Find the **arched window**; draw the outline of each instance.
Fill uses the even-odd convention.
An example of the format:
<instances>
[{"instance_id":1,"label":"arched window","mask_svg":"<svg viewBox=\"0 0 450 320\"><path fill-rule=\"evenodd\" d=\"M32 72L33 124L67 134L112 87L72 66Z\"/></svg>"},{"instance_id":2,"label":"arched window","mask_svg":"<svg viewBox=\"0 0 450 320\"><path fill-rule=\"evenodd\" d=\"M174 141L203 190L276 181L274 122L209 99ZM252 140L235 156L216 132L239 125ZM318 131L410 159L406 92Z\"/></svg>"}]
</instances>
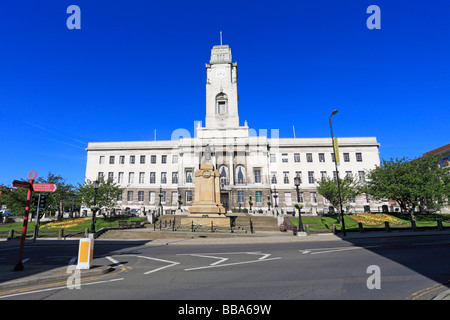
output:
<instances>
[{"instance_id":1,"label":"arched window","mask_svg":"<svg viewBox=\"0 0 450 320\"><path fill-rule=\"evenodd\" d=\"M245 184L245 167L242 165L237 165L235 171L235 178L236 184Z\"/></svg>"},{"instance_id":2,"label":"arched window","mask_svg":"<svg viewBox=\"0 0 450 320\"><path fill-rule=\"evenodd\" d=\"M220 115L226 115L228 111L227 109L228 101L227 95L225 93L221 92L216 97L216 106L217 114Z\"/></svg>"},{"instance_id":3,"label":"arched window","mask_svg":"<svg viewBox=\"0 0 450 320\"><path fill-rule=\"evenodd\" d=\"M221 165L218 170L219 170L220 178L220 184L228 185L229 183L229 174L228 167L225 165Z\"/></svg>"}]
</instances>

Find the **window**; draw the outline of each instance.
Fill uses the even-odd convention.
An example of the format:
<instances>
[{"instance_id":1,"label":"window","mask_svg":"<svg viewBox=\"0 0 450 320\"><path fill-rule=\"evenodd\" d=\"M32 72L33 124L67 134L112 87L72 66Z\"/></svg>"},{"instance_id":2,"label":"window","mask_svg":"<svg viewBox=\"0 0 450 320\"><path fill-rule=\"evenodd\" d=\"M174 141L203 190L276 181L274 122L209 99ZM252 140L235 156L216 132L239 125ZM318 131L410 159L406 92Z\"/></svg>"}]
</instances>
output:
<instances>
[{"instance_id":1,"label":"window","mask_svg":"<svg viewBox=\"0 0 450 320\"><path fill-rule=\"evenodd\" d=\"M156 181L156 173L154 172L150 172L150 184L154 184Z\"/></svg>"},{"instance_id":2,"label":"window","mask_svg":"<svg viewBox=\"0 0 450 320\"><path fill-rule=\"evenodd\" d=\"M151 163L154 164L156 163L156 155L151 155Z\"/></svg>"},{"instance_id":3,"label":"window","mask_svg":"<svg viewBox=\"0 0 450 320\"><path fill-rule=\"evenodd\" d=\"M300 161L300 153L294 153L294 162L299 163Z\"/></svg>"},{"instance_id":4,"label":"window","mask_svg":"<svg viewBox=\"0 0 450 320\"><path fill-rule=\"evenodd\" d=\"M262 191L256 191L255 193L255 197L256 199L254 200L258 203L262 203Z\"/></svg>"},{"instance_id":5,"label":"window","mask_svg":"<svg viewBox=\"0 0 450 320\"><path fill-rule=\"evenodd\" d=\"M228 167L224 165L222 165L219 167L220 179L220 184L228 185Z\"/></svg>"},{"instance_id":6,"label":"window","mask_svg":"<svg viewBox=\"0 0 450 320\"><path fill-rule=\"evenodd\" d=\"M255 183L261 183L261 169L254 169L254 175Z\"/></svg>"},{"instance_id":7,"label":"window","mask_svg":"<svg viewBox=\"0 0 450 320\"><path fill-rule=\"evenodd\" d=\"M217 112L220 115L226 115L227 111L227 105L228 99L226 94L222 92L223 93L220 93L216 96Z\"/></svg>"},{"instance_id":8,"label":"window","mask_svg":"<svg viewBox=\"0 0 450 320\"><path fill-rule=\"evenodd\" d=\"M98 175L98 179L99 181L103 180L104 174L103 172L99 172Z\"/></svg>"},{"instance_id":9,"label":"window","mask_svg":"<svg viewBox=\"0 0 450 320\"><path fill-rule=\"evenodd\" d=\"M125 156L120 156L119 159L119 164L124 164L125 162Z\"/></svg>"},{"instance_id":10,"label":"window","mask_svg":"<svg viewBox=\"0 0 450 320\"><path fill-rule=\"evenodd\" d=\"M154 191L150 191L149 194L149 202L150 204L154 204L155 202L155 193Z\"/></svg>"},{"instance_id":11,"label":"window","mask_svg":"<svg viewBox=\"0 0 450 320\"><path fill-rule=\"evenodd\" d=\"M244 203L245 199L244 201L244 191L238 191L237 194L238 198L237 199L238 203Z\"/></svg>"},{"instance_id":12,"label":"window","mask_svg":"<svg viewBox=\"0 0 450 320\"><path fill-rule=\"evenodd\" d=\"M167 155L162 155L161 158L161 162L162 164L166 164L167 162Z\"/></svg>"},{"instance_id":13,"label":"window","mask_svg":"<svg viewBox=\"0 0 450 320\"><path fill-rule=\"evenodd\" d=\"M308 171L308 182L311 184L315 183L314 182L314 172L312 171Z\"/></svg>"},{"instance_id":14,"label":"window","mask_svg":"<svg viewBox=\"0 0 450 320\"><path fill-rule=\"evenodd\" d=\"M285 195L285 204L288 206L292 205L292 197L290 192L286 192Z\"/></svg>"},{"instance_id":15,"label":"window","mask_svg":"<svg viewBox=\"0 0 450 320\"><path fill-rule=\"evenodd\" d=\"M365 172L363 171L358 171L359 181L361 182L365 182Z\"/></svg>"},{"instance_id":16,"label":"window","mask_svg":"<svg viewBox=\"0 0 450 320\"><path fill-rule=\"evenodd\" d=\"M219 115L225 115L226 111L226 110L225 106L226 108L225 102L221 101L219 101L218 104L218 110Z\"/></svg>"},{"instance_id":17,"label":"window","mask_svg":"<svg viewBox=\"0 0 450 320\"><path fill-rule=\"evenodd\" d=\"M140 164L145 164L145 155L141 155L140 158Z\"/></svg>"},{"instance_id":18,"label":"window","mask_svg":"<svg viewBox=\"0 0 450 320\"><path fill-rule=\"evenodd\" d=\"M166 184L167 182L167 173L165 172L161 172L161 184Z\"/></svg>"},{"instance_id":19,"label":"window","mask_svg":"<svg viewBox=\"0 0 450 320\"><path fill-rule=\"evenodd\" d=\"M134 156L130 156L130 160L129 163L131 164L135 164L135 156L133 155Z\"/></svg>"},{"instance_id":20,"label":"window","mask_svg":"<svg viewBox=\"0 0 450 320\"><path fill-rule=\"evenodd\" d=\"M115 160L115 156L110 156L109 159L109 164L114 164Z\"/></svg>"},{"instance_id":21,"label":"window","mask_svg":"<svg viewBox=\"0 0 450 320\"><path fill-rule=\"evenodd\" d=\"M178 155L173 155L172 158L172 164L177 164L178 162Z\"/></svg>"},{"instance_id":22,"label":"window","mask_svg":"<svg viewBox=\"0 0 450 320\"><path fill-rule=\"evenodd\" d=\"M172 172L172 184L178 184L178 172Z\"/></svg>"},{"instance_id":23,"label":"window","mask_svg":"<svg viewBox=\"0 0 450 320\"><path fill-rule=\"evenodd\" d=\"M343 153L344 161L345 162L350 162L350 158L349 153Z\"/></svg>"},{"instance_id":24,"label":"window","mask_svg":"<svg viewBox=\"0 0 450 320\"><path fill-rule=\"evenodd\" d=\"M283 163L287 163L288 161L288 154L287 153L283 153L282 156L282 161Z\"/></svg>"},{"instance_id":25,"label":"window","mask_svg":"<svg viewBox=\"0 0 450 320\"><path fill-rule=\"evenodd\" d=\"M124 173L123 172L119 172L118 175L118 182L119 184L123 183L123 175Z\"/></svg>"},{"instance_id":26,"label":"window","mask_svg":"<svg viewBox=\"0 0 450 320\"><path fill-rule=\"evenodd\" d=\"M308 153L306 154L307 160L307 162L313 162L312 155L312 153Z\"/></svg>"},{"instance_id":27,"label":"window","mask_svg":"<svg viewBox=\"0 0 450 320\"><path fill-rule=\"evenodd\" d=\"M333 178L336 182L337 180L338 175L337 171L333 171Z\"/></svg>"},{"instance_id":28,"label":"window","mask_svg":"<svg viewBox=\"0 0 450 320\"><path fill-rule=\"evenodd\" d=\"M161 203L165 203L167 198L166 197L166 191L162 191L161 194L162 196L160 197L161 201Z\"/></svg>"},{"instance_id":29,"label":"window","mask_svg":"<svg viewBox=\"0 0 450 320\"><path fill-rule=\"evenodd\" d=\"M121 193L123 192L120 192L117 197L117 201L122 201L123 194Z\"/></svg>"},{"instance_id":30,"label":"window","mask_svg":"<svg viewBox=\"0 0 450 320\"><path fill-rule=\"evenodd\" d=\"M283 172L284 178L283 177L284 184L289 184L289 173L290 172L287 171Z\"/></svg>"},{"instance_id":31,"label":"window","mask_svg":"<svg viewBox=\"0 0 450 320\"><path fill-rule=\"evenodd\" d=\"M129 175L128 183L133 183L134 181L134 172L130 172Z\"/></svg>"},{"instance_id":32,"label":"window","mask_svg":"<svg viewBox=\"0 0 450 320\"><path fill-rule=\"evenodd\" d=\"M311 203L317 203L317 194L316 192L312 192L310 193Z\"/></svg>"},{"instance_id":33,"label":"window","mask_svg":"<svg viewBox=\"0 0 450 320\"><path fill-rule=\"evenodd\" d=\"M186 183L191 183L193 182L192 169L188 169L190 170L186 170Z\"/></svg>"},{"instance_id":34,"label":"window","mask_svg":"<svg viewBox=\"0 0 450 320\"><path fill-rule=\"evenodd\" d=\"M238 165L236 168L236 184L244 184L245 182L245 178L244 180L245 174L245 169L242 165Z\"/></svg>"},{"instance_id":35,"label":"window","mask_svg":"<svg viewBox=\"0 0 450 320\"><path fill-rule=\"evenodd\" d=\"M321 171L321 179L322 181L326 179L327 178L327 174L326 171Z\"/></svg>"},{"instance_id":36,"label":"window","mask_svg":"<svg viewBox=\"0 0 450 320\"><path fill-rule=\"evenodd\" d=\"M303 192L301 192L299 193L300 203L304 203L304 196Z\"/></svg>"},{"instance_id":37,"label":"window","mask_svg":"<svg viewBox=\"0 0 450 320\"><path fill-rule=\"evenodd\" d=\"M271 172L271 184L277 184L277 173L275 172Z\"/></svg>"},{"instance_id":38,"label":"window","mask_svg":"<svg viewBox=\"0 0 450 320\"><path fill-rule=\"evenodd\" d=\"M99 164L104 164L105 160L105 156L100 156L99 159Z\"/></svg>"},{"instance_id":39,"label":"window","mask_svg":"<svg viewBox=\"0 0 450 320\"><path fill-rule=\"evenodd\" d=\"M140 172L139 175L139 183L142 184L144 183L145 179L145 174L144 172Z\"/></svg>"},{"instance_id":40,"label":"window","mask_svg":"<svg viewBox=\"0 0 450 320\"><path fill-rule=\"evenodd\" d=\"M109 172L108 175L108 181L113 181L114 175L114 173L113 172Z\"/></svg>"},{"instance_id":41,"label":"window","mask_svg":"<svg viewBox=\"0 0 450 320\"><path fill-rule=\"evenodd\" d=\"M178 196L178 192L176 191L172 191L171 196L172 197L171 200L172 205L177 205Z\"/></svg>"},{"instance_id":42,"label":"window","mask_svg":"<svg viewBox=\"0 0 450 320\"><path fill-rule=\"evenodd\" d=\"M347 171L345 172L347 177L351 177L352 175L352 171Z\"/></svg>"},{"instance_id":43,"label":"window","mask_svg":"<svg viewBox=\"0 0 450 320\"><path fill-rule=\"evenodd\" d=\"M270 154L270 161L271 163L275 163L276 161L276 154Z\"/></svg>"},{"instance_id":44,"label":"window","mask_svg":"<svg viewBox=\"0 0 450 320\"><path fill-rule=\"evenodd\" d=\"M138 191L138 201L143 202L144 200L144 191Z\"/></svg>"},{"instance_id":45,"label":"window","mask_svg":"<svg viewBox=\"0 0 450 320\"><path fill-rule=\"evenodd\" d=\"M335 156L334 153L331 153L332 162L333 162L337 161L335 160Z\"/></svg>"},{"instance_id":46,"label":"window","mask_svg":"<svg viewBox=\"0 0 450 320\"><path fill-rule=\"evenodd\" d=\"M127 201L132 202L133 200L133 191L128 191L127 194Z\"/></svg>"},{"instance_id":47,"label":"window","mask_svg":"<svg viewBox=\"0 0 450 320\"><path fill-rule=\"evenodd\" d=\"M356 153L356 161L358 162L362 162L362 153Z\"/></svg>"},{"instance_id":48,"label":"window","mask_svg":"<svg viewBox=\"0 0 450 320\"><path fill-rule=\"evenodd\" d=\"M191 190L187 190L185 194L186 198L186 202L192 202L192 192Z\"/></svg>"},{"instance_id":49,"label":"window","mask_svg":"<svg viewBox=\"0 0 450 320\"><path fill-rule=\"evenodd\" d=\"M319 153L319 162L325 162L325 157L324 153Z\"/></svg>"}]
</instances>

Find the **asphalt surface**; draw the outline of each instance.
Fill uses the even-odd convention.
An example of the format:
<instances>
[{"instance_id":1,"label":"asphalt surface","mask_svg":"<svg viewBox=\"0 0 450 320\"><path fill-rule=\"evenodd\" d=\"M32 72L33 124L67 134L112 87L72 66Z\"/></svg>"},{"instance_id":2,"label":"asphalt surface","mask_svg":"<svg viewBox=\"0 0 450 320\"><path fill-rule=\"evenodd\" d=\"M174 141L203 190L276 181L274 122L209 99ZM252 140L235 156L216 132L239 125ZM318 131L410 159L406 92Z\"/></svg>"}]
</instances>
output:
<instances>
[{"instance_id":1,"label":"asphalt surface","mask_svg":"<svg viewBox=\"0 0 450 320\"><path fill-rule=\"evenodd\" d=\"M188 233L154 232L147 229L124 230L124 239L101 239L95 240L95 244L114 246L126 248L130 245L141 245L158 247L171 246L231 245L270 244L289 244L313 242L344 241L363 239L374 239L408 237L437 236L450 236L450 231L408 231L386 232L382 231L363 233L348 232L345 239L340 236L331 234L299 235L295 236L291 233L243 234L232 235L228 234L194 234ZM67 260L62 266L60 260L50 261L43 261L41 256L32 257L33 263L27 264L24 260L24 271L12 271L15 263L11 259L18 250L20 241L18 239L7 241L0 241L0 299L2 291L21 288L40 285L44 287L48 284L65 286L71 274L67 272L68 268ZM94 260L94 265L90 270L80 270L82 279L98 279L107 274L113 272L122 271L113 263L95 264ZM61 240L53 239L39 239L35 242L27 240L25 250L30 247L51 246L56 250L61 247L61 252L69 246L76 248L80 239ZM433 299L440 300L450 300L450 289L437 294ZM68 264L76 265L73 259ZM10 258L1 258L6 255Z\"/></svg>"}]
</instances>

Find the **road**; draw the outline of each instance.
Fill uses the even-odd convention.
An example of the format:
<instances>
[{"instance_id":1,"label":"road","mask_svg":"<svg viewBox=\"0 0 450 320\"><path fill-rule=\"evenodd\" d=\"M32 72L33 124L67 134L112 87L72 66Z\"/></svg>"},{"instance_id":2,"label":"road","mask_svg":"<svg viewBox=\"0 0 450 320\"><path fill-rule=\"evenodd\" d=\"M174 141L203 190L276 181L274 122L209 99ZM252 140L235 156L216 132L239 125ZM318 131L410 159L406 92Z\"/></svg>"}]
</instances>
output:
<instances>
[{"instance_id":1,"label":"road","mask_svg":"<svg viewBox=\"0 0 450 320\"><path fill-rule=\"evenodd\" d=\"M156 246L142 245L107 245L99 243L95 245L94 265L112 265L115 271L92 279L82 279L79 288L69 289L66 284L33 286L23 289L12 289L0 291L0 299L18 300L22 299L33 300L47 299L56 300L96 299L171 300L359 300L428 300L450 288L450 236L431 236L427 237L412 237L306 242L278 244L191 245L187 246L177 245ZM61 246L45 246L25 247L25 267L29 268L34 264L44 264L53 267L69 264L77 254L77 245ZM4 249L0 254L0 263L13 263L17 251Z\"/></svg>"}]
</instances>

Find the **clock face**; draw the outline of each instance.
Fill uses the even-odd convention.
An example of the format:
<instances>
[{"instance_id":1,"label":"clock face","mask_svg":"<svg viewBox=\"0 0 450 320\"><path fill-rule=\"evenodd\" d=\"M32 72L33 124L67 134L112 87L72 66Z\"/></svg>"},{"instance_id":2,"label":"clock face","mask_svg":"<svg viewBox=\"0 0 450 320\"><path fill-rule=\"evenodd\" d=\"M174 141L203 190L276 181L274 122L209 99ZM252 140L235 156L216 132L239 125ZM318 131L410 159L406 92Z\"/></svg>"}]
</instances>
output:
<instances>
[{"instance_id":1,"label":"clock face","mask_svg":"<svg viewBox=\"0 0 450 320\"><path fill-rule=\"evenodd\" d=\"M218 70L220 71L216 71L218 72L216 73L219 77L223 77L225 75L225 71L223 70Z\"/></svg>"}]
</instances>

